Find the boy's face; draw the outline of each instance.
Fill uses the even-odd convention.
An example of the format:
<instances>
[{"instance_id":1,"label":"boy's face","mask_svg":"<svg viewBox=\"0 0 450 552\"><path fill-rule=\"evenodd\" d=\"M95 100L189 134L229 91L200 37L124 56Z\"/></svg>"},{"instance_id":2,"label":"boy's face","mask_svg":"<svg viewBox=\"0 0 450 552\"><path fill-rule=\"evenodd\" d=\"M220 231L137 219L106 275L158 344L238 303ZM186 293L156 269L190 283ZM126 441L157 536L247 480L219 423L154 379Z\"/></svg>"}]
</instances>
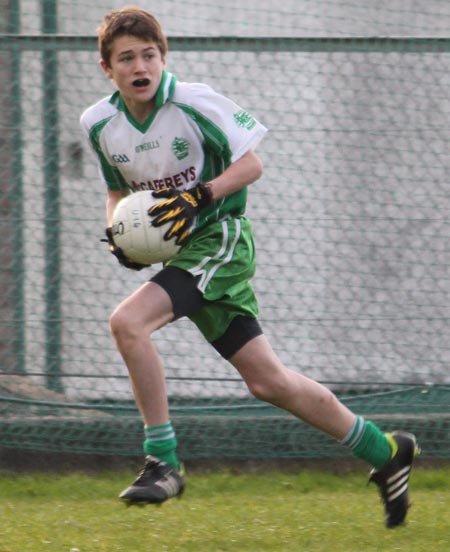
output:
<instances>
[{"instance_id":1,"label":"boy's face","mask_svg":"<svg viewBox=\"0 0 450 552\"><path fill-rule=\"evenodd\" d=\"M156 44L151 41L147 42L129 35L117 37L113 44L109 66L101 59L100 64L108 77L114 80L127 106L131 110L147 105L153 106L153 100L160 84L165 64L165 60Z\"/></svg>"}]
</instances>

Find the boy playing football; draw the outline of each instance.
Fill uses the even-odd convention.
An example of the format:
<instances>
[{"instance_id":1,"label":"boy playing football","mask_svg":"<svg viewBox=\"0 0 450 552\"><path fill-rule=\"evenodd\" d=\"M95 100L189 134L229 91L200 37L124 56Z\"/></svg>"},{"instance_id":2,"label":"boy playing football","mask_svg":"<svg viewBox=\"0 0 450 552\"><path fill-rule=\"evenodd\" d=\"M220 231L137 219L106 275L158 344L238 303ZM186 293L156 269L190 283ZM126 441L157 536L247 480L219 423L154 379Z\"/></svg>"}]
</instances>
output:
<instances>
[{"instance_id":1,"label":"boy playing football","mask_svg":"<svg viewBox=\"0 0 450 552\"><path fill-rule=\"evenodd\" d=\"M82 127L97 158L107 192L106 208L107 234L110 250L124 266L136 270L144 267L130 261L115 244L111 226L112 214L117 203L130 192L146 189L161 201L149 211L154 225L171 222L166 238L175 237L182 248L158 273L117 306L110 318L111 332L128 370L136 402L144 421L146 465L136 480L119 495L129 503L160 503L183 492L185 484L176 451L177 439L170 420L163 365L151 337L153 332L183 316L190 317L206 339L239 372L253 396L282 408L345 445L372 466L371 479L378 485L385 508L387 527L403 524L408 508L408 481L413 459L418 450L414 436L404 432L384 433L374 423L354 414L326 387L284 366L271 347L258 322L257 300L249 282L255 271L254 245L250 221L245 216L247 186L258 180L262 173L262 162L254 151L267 129L247 111L205 85L179 82L166 68L167 42L158 21L149 13L133 6L108 13L98 30L101 67L117 88L116 92L87 109L81 117Z\"/></svg>"}]
</instances>

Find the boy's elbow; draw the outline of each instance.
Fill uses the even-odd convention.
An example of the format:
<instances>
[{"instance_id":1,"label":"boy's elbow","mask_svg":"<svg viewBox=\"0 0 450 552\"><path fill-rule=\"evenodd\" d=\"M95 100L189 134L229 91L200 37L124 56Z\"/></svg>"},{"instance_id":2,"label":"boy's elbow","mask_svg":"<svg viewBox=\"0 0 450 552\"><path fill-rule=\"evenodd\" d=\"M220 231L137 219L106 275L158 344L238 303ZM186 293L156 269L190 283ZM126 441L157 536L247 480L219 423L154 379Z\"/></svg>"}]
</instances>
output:
<instances>
[{"instance_id":1,"label":"boy's elbow","mask_svg":"<svg viewBox=\"0 0 450 552\"><path fill-rule=\"evenodd\" d=\"M254 159L254 164L255 180L259 179L262 176L263 172L263 163L260 157L255 154Z\"/></svg>"}]
</instances>

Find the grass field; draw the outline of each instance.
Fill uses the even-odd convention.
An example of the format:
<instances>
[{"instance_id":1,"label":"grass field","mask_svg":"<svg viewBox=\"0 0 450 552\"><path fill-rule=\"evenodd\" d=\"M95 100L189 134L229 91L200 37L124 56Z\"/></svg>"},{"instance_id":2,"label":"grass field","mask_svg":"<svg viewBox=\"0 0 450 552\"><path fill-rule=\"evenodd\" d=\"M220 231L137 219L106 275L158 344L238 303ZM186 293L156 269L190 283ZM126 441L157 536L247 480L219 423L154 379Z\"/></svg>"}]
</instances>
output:
<instances>
[{"instance_id":1,"label":"grass field","mask_svg":"<svg viewBox=\"0 0 450 552\"><path fill-rule=\"evenodd\" d=\"M189 473L187 490L181 500L174 499L160 507L126 508L116 498L118 492L136 475L132 472L58 475L46 474L18 475L8 472L0 472L0 552L164 552L248 552L292 552L307 551L359 552L382 551L447 552L450 548L450 467L435 470L415 469L412 479L412 496L414 504L410 511L407 526L393 530L384 529L382 509L375 486L366 487L366 474L355 473L339 476L317 471L250 473L233 473L228 470L204 475Z\"/></svg>"}]
</instances>

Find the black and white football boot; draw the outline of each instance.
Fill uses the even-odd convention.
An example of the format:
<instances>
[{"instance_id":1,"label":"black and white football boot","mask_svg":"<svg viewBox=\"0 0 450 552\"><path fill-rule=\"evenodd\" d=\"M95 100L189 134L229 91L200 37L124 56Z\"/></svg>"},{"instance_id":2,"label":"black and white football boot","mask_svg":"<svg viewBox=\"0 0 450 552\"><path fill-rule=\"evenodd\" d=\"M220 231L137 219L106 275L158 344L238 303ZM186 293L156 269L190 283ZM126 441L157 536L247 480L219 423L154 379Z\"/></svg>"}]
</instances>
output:
<instances>
[{"instance_id":1,"label":"black and white football boot","mask_svg":"<svg viewBox=\"0 0 450 552\"><path fill-rule=\"evenodd\" d=\"M393 528L404 524L408 509L410 507L409 494L409 478L415 456L420 453L420 449L413 434L398 431L386 435L393 448L393 457L380 469L371 471L369 482L373 482L378 486L382 501L385 508L385 524L387 528Z\"/></svg>"},{"instance_id":2,"label":"black and white football boot","mask_svg":"<svg viewBox=\"0 0 450 552\"><path fill-rule=\"evenodd\" d=\"M165 501L176 496L181 497L185 487L185 481L182 474L176 470L170 465L153 456L147 456L145 465L135 481L118 496L130 505L160 504Z\"/></svg>"}]
</instances>

